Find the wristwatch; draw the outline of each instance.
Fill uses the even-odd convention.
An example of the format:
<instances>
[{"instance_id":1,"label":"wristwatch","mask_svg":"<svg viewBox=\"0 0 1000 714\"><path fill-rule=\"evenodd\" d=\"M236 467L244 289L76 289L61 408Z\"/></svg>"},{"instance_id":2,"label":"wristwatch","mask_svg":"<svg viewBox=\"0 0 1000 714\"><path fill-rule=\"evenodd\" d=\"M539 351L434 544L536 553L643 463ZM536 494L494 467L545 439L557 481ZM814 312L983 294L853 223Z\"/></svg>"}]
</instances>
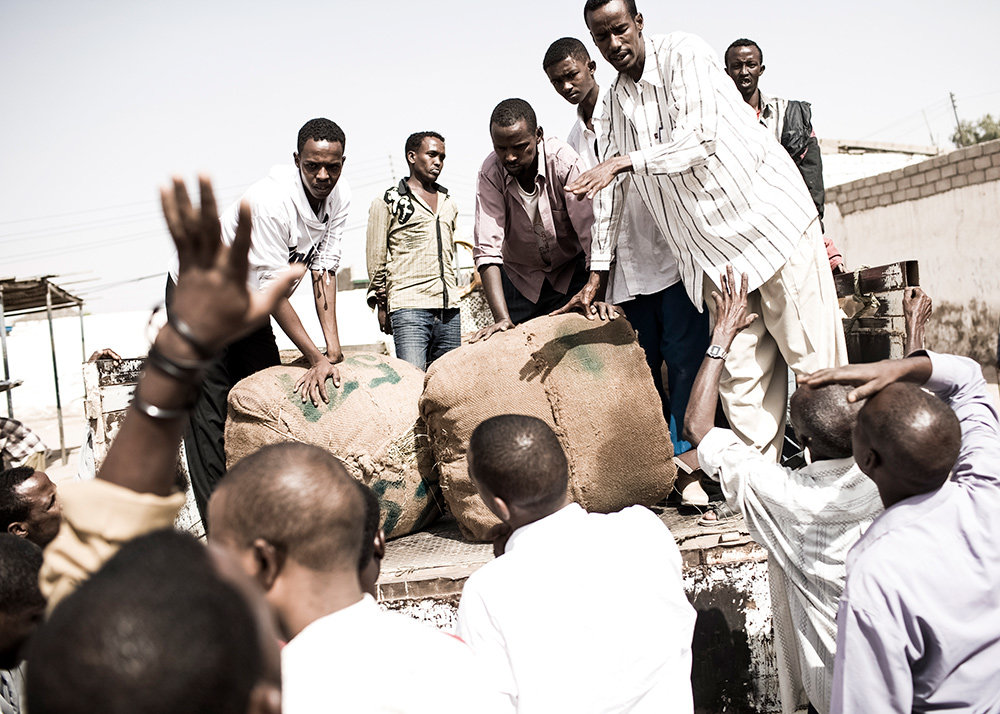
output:
<instances>
[{"instance_id":1,"label":"wristwatch","mask_svg":"<svg viewBox=\"0 0 1000 714\"><path fill-rule=\"evenodd\" d=\"M707 356L714 359L726 359L728 352L721 346L716 344L712 344L706 352Z\"/></svg>"}]
</instances>

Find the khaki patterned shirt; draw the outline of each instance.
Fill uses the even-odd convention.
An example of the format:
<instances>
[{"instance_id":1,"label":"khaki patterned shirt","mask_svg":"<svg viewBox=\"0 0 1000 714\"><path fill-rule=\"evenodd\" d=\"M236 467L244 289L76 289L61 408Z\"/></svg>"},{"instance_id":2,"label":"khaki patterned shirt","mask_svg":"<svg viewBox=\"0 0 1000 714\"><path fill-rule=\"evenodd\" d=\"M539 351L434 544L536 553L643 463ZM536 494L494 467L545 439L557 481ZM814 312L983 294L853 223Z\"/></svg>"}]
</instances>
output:
<instances>
[{"instance_id":1,"label":"khaki patterned shirt","mask_svg":"<svg viewBox=\"0 0 1000 714\"><path fill-rule=\"evenodd\" d=\"M367 263L369 280L368 303L374 307L377 291L386 289L389 312L402 308L436 309L457 308L459 297L454 239L458 214L457 206L444 187L438 185L438 199L436 212L410 190L404 179L373 200L370 207L367 234Z\"/></svg>"}]
</instances>

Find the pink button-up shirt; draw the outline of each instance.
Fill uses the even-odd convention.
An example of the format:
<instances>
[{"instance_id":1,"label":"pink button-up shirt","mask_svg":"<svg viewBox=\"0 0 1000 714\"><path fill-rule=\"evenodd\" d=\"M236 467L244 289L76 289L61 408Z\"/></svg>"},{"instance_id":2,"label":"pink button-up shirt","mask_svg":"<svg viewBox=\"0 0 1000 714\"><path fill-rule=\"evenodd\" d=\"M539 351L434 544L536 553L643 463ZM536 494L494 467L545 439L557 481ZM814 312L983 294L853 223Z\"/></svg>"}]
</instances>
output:
<instances>
[{"instance_id":1,"label":"pink button-up shirt","mask_svg":"<svg viewBox=\"0 0 1000 714\"><path fill-rule=\"evenodd\" d=\"M542 236L537 234L518 194L517 180L506 172L495 153L491 152L484 162L477 178L475 225L475 261L477 268L492 264L501 264L515 288L526 298L537 303L545 280L558 292L567 293L578 255L583 252L589 264L593 215L591 201L568 197L563 188L586 170L579 156L568 144L554 137L546 137L539 147L539 166L536 181L539 214L544 228Z\"/></svg>"}]
</instances>

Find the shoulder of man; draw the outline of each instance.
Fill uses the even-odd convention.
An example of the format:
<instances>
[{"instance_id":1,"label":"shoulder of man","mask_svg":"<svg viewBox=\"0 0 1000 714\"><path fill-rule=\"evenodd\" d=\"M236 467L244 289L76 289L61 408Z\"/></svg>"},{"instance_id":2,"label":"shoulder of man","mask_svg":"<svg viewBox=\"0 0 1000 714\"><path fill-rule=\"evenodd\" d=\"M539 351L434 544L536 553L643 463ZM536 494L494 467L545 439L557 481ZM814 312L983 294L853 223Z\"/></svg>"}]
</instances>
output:
<instances>
[{"instance_id":1,"label":"shoulder of man","mask_svg":"<svg viewBox=\"0 0 1000 714\"><path fill-rule=\"evenodd\" d=\"M580 162L581 158L578 152L566 142L554 136L549 136L544 139L545 160L547 164L555 168L560 181L564 181L569 170Z\"/></svg>"},{"instance_id":2,"label":"shoulder of man","mask_svg":"<svg viewBox=\"0 0 1000 714\"><path fill-rule=\"evenodd\" d=\"M485 180L495 188L502 191L505 184L505 172L501 163L495 152L491 151L485 158L481 165L478 176L481 179Z\"/></svg>"}]
</instances>

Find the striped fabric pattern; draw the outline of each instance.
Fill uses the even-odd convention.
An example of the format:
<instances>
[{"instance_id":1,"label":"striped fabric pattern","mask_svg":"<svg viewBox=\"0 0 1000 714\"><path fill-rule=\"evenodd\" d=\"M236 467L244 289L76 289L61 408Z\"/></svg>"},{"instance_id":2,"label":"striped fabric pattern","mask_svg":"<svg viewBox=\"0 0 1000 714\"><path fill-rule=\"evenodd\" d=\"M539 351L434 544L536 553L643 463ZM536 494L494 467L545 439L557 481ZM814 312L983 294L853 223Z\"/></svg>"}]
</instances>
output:
<instances>
[{"instance_id":1,"label":"striped fabric pattern","mask_svg":"<svg viewBox=\"0 0 1000 714\"><path fill-rule=\"evenodd\" d=\"M634 173L626 174L598 194L594 201L595 218L591 270L608 270L617 242L626 192L633 182L679 263L682 280L693 303L701 308L704 273L715 281L728 263L748 275L750 291L767 281L783 265L818 213L794 164L776 139L758 123L755 112L745 103L710 47L697 36L681 32L647 38L645 70L638 83L620 73L607 93L599 123L599 159L629 154Z\"/></svg>"}]
</instances>

